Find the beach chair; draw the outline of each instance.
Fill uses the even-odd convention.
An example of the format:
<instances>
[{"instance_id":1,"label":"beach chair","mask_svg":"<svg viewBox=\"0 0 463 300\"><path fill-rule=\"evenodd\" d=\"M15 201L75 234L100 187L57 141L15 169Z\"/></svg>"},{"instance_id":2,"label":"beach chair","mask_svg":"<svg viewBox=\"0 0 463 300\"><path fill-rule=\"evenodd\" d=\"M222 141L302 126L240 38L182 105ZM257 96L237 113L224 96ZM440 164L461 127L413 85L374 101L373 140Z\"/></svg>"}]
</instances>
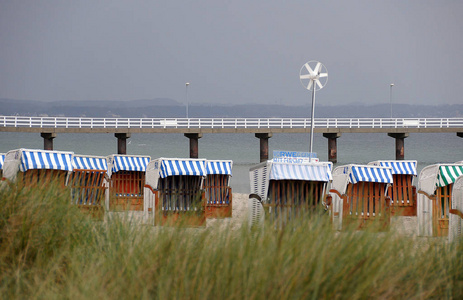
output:
<instances>
[{"instance_id":1,"label":"beach chair","mask_svg":"<svg viewBox=\"0 0 463 300\"><path fill-rule=\"evenodd\" d=\"M416 167L417 165L417 161L407 160L399 161L401 160L385 160L381 161L376 161L368 163L368 165L383 166L392 168L393 183L391 187L392 191L390 195L391 201L391 212L392 216L417 216L416 207L417 207L416 200L417 196L416 192L416 188L413 184L413 180L417 173Z\"/></svg>"},{"instance_id":2,"label":"beach chair","mask_svg":"<svg viewBox=\"0 0 463 300\"><path fill-rule=\"evenodd\" d=\"M332 186L330 193L332 197L331 210L331 215L334 229L341 230L349 226L353 226L358 229L362 229L367 227L375 221L378 225L380 230L388 230L390 226L390 220L391 216L390 207L390 199L388 196L389 189L393 181L391 168L371 165L352 165L338 166L333 172L333 177Z\"/></svg>"},{"instance_id":3,"label":"beach chair","mask_svg":"<svg viewBox=\"0 0 463 300\"><path fill-rule=\"evenodd\" d=\"M256 194L262 199L262 203L265 213L265 217L270 219L278 229L285 226L288 221L304 214L312 212L322 206L331 178L331 173L332 163L328 162L296 163L267 161L250 168L251 194Z\"/></svg>"},{"instance_id":4,"label":"beach chair","mask_svg":"<svg viewBox=\"0 0 463 300\"><path fill-rule=\"evenodd\" d=\"M453 185L457 178L463 174L463 164L435 164L423 168L419 175L417 205L418 227L418 236L448 237L449 233L449 213L452 196Z\"/></svg>"},{"instance_id":5,"label":"beach chair","mask_svg":"<svg viewBox=\"0 0 463 300\"><path fill-rule=\"evenodd\" d=\"M206 218L228 218L232 217L232 189L230 186L230 179L232 175L232 168L233 162L230 160L206 160L206 177L204 181L204 185L206 204Z\"/></svg>"},{"instance_id":6,"label":"beach chair","mask_svg":"<svg viewBox=\"0 0 463 300\"><path fill-rule=\"evenodd\" d=\"M66 184L68 173L72 171L72 159L74 152L53 151L29 149L16 149L8 152L5 156L3 167L3 178L9 181L16 181L29 187L51 183L51 181L56 181L64 188Z\"/></svg>"},{"instance_id":7,"label":"beach chair","mask_svg":"<svg viewBox=\"0 0 463 300\"><path fill-rule=\"evenodd\" d=\"M145 175L146 167L151 159L149 156L119 155L110 155L108 158L108 166L109 192L107 193L106 202L107 209L111 211L143 211Z\"/></svg>"},{"instance_id":8,"label":"beach chair","mask_svg":"<svg viewBox=\"0 0 463 300\"><path fill-rule=\"evenodd\" d=\"M104 206L105 192L107 189L107 162L106 157L81 155L74 155L73 160L73 169L69 176L68 186L71 190L71 202L79 207L81 210L89 213L96 218L102 218L104 215Z\"/></svg>"},{"instance_id":9,"label":"beach chair","mask_svg":"<svg viewBox=\"0 0 463 300\"><path fill-rule=\"evenodd\" d=\"M206 222L205 205L205 197L203 187L203 181L206 175L206 159L201 159L160 158L152 161L148 164L146 172L145 195L145 204L144 217L145 223L156 225L179 226L205 226Z\"/></svg>"},{"instance_id":10,"label":"beach chair","mask_svg":"<svg viewBox=\"0 0 463 300\"><path fill-rule=\"evenodd\" d=\"M450 215L449 216L449 241L452 242L461 239L463 230L463 176L459 176L455 181L453 185L452 197L451 202L451 208L449 211Z\"/></svg>"}]
</instances>

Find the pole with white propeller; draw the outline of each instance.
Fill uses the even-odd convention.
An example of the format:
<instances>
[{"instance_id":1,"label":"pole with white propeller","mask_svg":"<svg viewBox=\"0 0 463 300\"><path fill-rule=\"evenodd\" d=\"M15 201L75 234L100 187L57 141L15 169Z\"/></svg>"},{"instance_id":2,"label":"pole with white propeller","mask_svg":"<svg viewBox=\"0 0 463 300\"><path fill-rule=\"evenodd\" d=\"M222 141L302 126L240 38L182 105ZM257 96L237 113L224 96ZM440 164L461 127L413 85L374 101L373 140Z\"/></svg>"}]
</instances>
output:
<instances>
[{"instance_id":1,"label":"pole with white propeller","mask_svg":"<svg viewBox=\"0 0 463 300\"><path fill-rule=\"evenodd\" d=\"M311 155L309 160L311 161L313 150L313 142L314 120L315 98L315 92L323 88L326 84L328 80L328 75L326 67L321 63L317 61L309 61L302 66L300 72L300 80L303 87L312 92L312 100L311 121L310 144L309 146Z\"/></svg>"}]
</instances>

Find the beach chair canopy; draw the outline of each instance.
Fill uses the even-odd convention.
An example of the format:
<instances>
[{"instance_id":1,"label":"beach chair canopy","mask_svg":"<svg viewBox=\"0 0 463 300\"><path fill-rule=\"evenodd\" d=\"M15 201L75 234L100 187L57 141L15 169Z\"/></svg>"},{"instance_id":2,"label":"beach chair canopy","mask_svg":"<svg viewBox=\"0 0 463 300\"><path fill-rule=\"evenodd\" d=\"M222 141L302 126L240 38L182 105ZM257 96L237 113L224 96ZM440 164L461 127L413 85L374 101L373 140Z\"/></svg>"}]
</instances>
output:
<instances>
[{"instance_id":1,"label":"beach chair canopy","mask_svg":"<svg viewBox=\"0 0 463 300\"><path fill-rule=\"evenodd\" d=\"M444 165L440 166L439 171L437 177L437 187L441 187L446 186L455 182L458 177L463 175L463 165Z\"/></svg>"},{"instance_id":2,"label":"beach chair canopy","mask_svg":"<svg viewBox=\"0 0 463 300\"><path fill-rule=\"evenodd\" d=\"M435 165L426 166L420 173L418 184L418 189L425 192L430 195L434 194L437 188L446 186L455 182L455 181L459 176L463 175L463 164L433 164Z\"/></svg>"},{"instance_id":3,"label":"beach chair canopy","mask_svg":"<svg viewBox=\"0 0 463 300\"><path fill-rule=\"evenodd\" d=\"M158 185L159 178L165 178L171 176L185 175L190 176L199 176L203 177L206 176L206 159L192 159L170 158L159 158L154 160L153 160L147 165L146 172L146 184L150 185L153 189L157 189Z\"/></svg>"},{"instance_id":4,"label":"beach chair canopy","mask_svg":"<svg viewBox=\"0 0 463 300\"><path fill-rule=\"evenodd\" d=\"M281 163L273 162L271 165L270 180L294 180L317 181L321 181L326 182L332 180L332 176L331 171L332 163L309 163L305 164L293 163Z\"/></svg>"},{"instance_id":5,"label":"beach chair canopy","mask_svg":"<svg viewBox=\"0 0 463 300\"><path fill-rule=\"evenodd\" d=\"M4 168L3 167L4 159L5 159L5 155L4 153L0 153L0 169Z\"/></svg>"},{"instance_id":6,"label":"beach chair canopy","mask_svg":"<svg viewBox=\"0 0 463 300\"><path fill-rule=\"evenodd\" d=\"M337 167L333 172L333 185L331 185L343 195L346 191L347 185L350 183L355 184L359 182L367 182L386 183L391 184L393 183L392 170L390 167L386 167L370 165L355 165L351 164Z\"/></svg>"},{"instance_id":7,"label":"beach chair canopy","mask_svg":"<svg viewBox=\"0 0 463 300\"><path fill-rule=\"evenodd\" d=\"M215 174L226 175L232 175L232 166L233 162L230 160L207 160L206 163L206 174L209 175Z\"/></svg>"},{"instance_id":8,"label":"beach chair canopy","mask_svg":"<svg viewBox=\"0 0 463 300\"><path fill-rule=\"evenodd\" d=\"M285 162L275 162L268 160L270 161L263 162L251 168L250 169L250 175L251 193L257 194L263 199L267 198L269 182L271 180L293 180L316 181L328 182L332 180L332 176L331 172L332 168L332 162L293 163Z\"/></svg>"},{"instance_id":9,"label":"beach chair canopy","mask_svg":"<svg viewBox=\"0 0 463 300\"><path fill-rule=\"evenodd\" d=\"M397 161L399 160L385 160L383 161L376 161L368 163L368 165L372 165L379 166L388 167L392 168L392 174L407 175L412 175L416 176L417 174L417 161L409 160Z\"/></svg>"},{"instance_id":10,"label":"beach chair canopy","mask_svg":"<svg viewBox=\"0 0 463 300\"><path fill-rule=\"evenodd\" d=\"M138 171L145 172L147 166L151 159L150 156L144 156L122 155L117 155L115 154L108 157L108 175L111 176L113 172L126 171Z\"/></svg>"},{"instance_id":11,"label":"beach chair canopy","mask_svg":"<svg viewBox=\"0 0 463 300\"><path fill-rule=\"evenodd\" d=\"M56 170L71 171L73 170L72 161L74 153L72 152L53 151L29 149L18 149L16 150L12 150L7 153L5 157L3 166L4 172L3 176L9 179L15 177L18 171L25 172L32 169L45 169Z\"/></svg>"},{"instance_id":12,"label":"beach chair canopy","mask_svg":"<svg viewBox=\"0 0 463 300\"><path fill-rule=\"evenodd\" d=\"M94 170L104 170L106 171L108 169L106 157L97 156L75 155L74 154L73 161L73 169Z\"/></svg>"}]
</instances>

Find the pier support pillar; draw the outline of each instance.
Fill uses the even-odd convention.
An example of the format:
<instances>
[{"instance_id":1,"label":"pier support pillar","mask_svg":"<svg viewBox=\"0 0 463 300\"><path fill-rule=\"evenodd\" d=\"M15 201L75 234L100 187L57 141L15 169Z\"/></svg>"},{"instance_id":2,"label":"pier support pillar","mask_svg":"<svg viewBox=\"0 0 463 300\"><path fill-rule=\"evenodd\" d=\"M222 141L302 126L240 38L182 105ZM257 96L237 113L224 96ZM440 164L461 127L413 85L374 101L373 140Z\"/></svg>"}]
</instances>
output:
<instances>
[{"instance_id":1,"label":"pier support pillar","mask_svg":"<svg viewBox=\"0 0 463 300\"><path fill-rule=\"evenodd\" d=\"M198 141L202 136L202 134L200 133L185 133L184 136L188 138L189 138L190 144L190 158L197 158L199 157L198 150Z\"/></svg>"},{"instance_id":2,"label":"pier support pillar","mask_svg":"<svg viewBox=\"0 0 463 300\"><path fill-rule=\"evenodd\" d=\"M118 154L123 154L123 155L127 154L127 142L126 140L131 137L131 134L129 133L115 133L115 136L118 140L117 146Z\"/></svg>"},{"instance_id":3,"label":"pier support pillar","mask_svg":"<svg viewBox=\"0 0 463 300\"><path fill-rule=\"evenodd\" d=\"M263 162L268 160L268 139L272 137L274 135L271 133L255 133L255 137L260 139L260 162Z\"/></svg>"},{"instance_id":4,"label":"pier support pillar","mask_svg":"<svg viewBox=\"0 0 463 300\"><path fill-rule=\"evenodd\" d=\"M333 163L337 163L337 138L341 137L341 133L323 133L323 136L328 139L328 160Z\"/></svg>"},{"instance_id":5,"label":"pier support pillar","mask_svg":"<svg viewBox=\"0 0 463 300\"><path fill-rule=\"evenodd\" d=\"M56 133L41 132L41 136L44 140L44 150L53 150L53 140L56 136Z\"/></svg>"},{"instance_id":6,"label":"pier support pillar","mask_svg":"<svg viewBox=\"0 0 463 300\"><path fill-rule=\"evenodd\" d=\"M463 138L463 132L457 132L457 136Z\"/></svg>"},{"instance_id":7,"label":"pier support pillar","mask_svg":"<svg viewBox=\"0 0 463 300\"><path fill-rule=\"evenodd\" d=\"M397 160L404 160L405 157L404 152L404 139L408 137L409 135L409 133L388 133L388 136L395 138L396 159Z\"/></svg>"}]
</instances>

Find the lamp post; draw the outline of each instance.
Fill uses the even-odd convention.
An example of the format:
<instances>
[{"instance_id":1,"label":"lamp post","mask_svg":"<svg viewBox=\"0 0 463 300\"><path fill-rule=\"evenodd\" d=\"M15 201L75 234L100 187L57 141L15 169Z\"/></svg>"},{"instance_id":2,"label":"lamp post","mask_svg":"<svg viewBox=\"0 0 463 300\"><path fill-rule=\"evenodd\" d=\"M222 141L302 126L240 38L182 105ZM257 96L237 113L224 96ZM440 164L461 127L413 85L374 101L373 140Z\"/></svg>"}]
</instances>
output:
<instances>
[{"instance_id":1,"label":"lamp post","mask_svg":"<svg viewBox=\"0 0 463 300\"><path fill-rule=\"evenodd\" d=\"M189 108L188 93L188 87L190 83L188 81L186 84L185 82L186 90L186 117L188 120L189 116Z\"/></svg>"},{"instance_id":2,"label":"lamp post","mask_svg":"<svg viewBox=\"0 0 463 300\"><path fill-rule=\"evenodd\" d=\"M394 85L394 83L391 83L390 86L390 117L392 120L392 89Z\"/></svg>"}]
</instances>

